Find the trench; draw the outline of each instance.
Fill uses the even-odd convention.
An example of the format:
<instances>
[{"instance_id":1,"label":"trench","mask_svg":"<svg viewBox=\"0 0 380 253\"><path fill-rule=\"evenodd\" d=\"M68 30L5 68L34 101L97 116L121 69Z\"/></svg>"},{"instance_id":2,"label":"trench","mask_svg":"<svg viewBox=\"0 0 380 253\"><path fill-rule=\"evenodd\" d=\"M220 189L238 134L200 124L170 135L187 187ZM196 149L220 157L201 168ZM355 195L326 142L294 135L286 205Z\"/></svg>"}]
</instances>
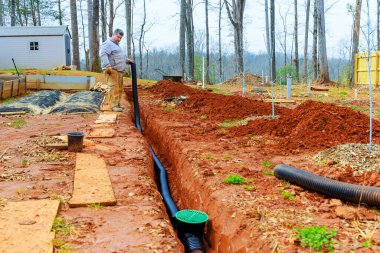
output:
<instances>
[{"instance_id":1,"label":"trench","mask_svg":"<svg viewBox=\"0 0 380 253\"><path fill-rule=\"evenodd\" d=\"M133 95L133 90L126 89L127 98L140 113L135 115L132 113L132 117L135 121L138 129L144 136L150 146L154 160L159 159L163 161L168 172L167 175L156 175L156 177L168 177L170 187L169 192L173 198L173 203L167 203L163 195L164 202L175 229L177 230L177 225L172 218L175 209L171 208L172 205L180 207L177 209L193 209L200 210L207 213L211 219L206 223L206 232L204 236L204 247L206 252L266 252L271 250L267 243L260 233L259 229L252 226L248 229L241 229L247 225L243 217L235 217L241 214L236 214L235 210L222 201L217 200L216 196L213 194L215 190L204 182L201 178L197 177L196 169L186 155L185 148L175 136L171 136L168 132L166 126L156 118L154 114L150 113L149 106L143 103L139 103L137 93ZM179 235L180 239L184 244L186 252L204 252L202 251L189 251L189 246L194 242L187 242L183 240L183 236ZM158 181L158 187L161 192L162 187ZM155 164L155 169L156 173L160 171ZM134 80L132 80L132 87L138 84L133 84Z\"/></svg>"}]
</instances>

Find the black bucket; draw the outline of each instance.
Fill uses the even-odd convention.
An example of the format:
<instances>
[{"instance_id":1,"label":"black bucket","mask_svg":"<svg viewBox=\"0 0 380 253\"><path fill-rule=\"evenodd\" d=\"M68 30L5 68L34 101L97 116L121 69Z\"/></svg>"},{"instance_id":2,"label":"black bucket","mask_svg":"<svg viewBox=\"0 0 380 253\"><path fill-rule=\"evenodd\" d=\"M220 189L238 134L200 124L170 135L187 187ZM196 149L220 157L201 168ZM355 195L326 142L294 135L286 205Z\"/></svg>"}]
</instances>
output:
<instances>
[{"instance_id":1,"label":"black bucket","mask_svg":"<svg viewBox=\"0 0 380 253\"><path fill-rule=\"evenodd\" d=\"M84 133L80 132L72 132L67 134L68 138L68 151L73 152L81 152L83 148L83 143Z\"/></svg>"},{"instance_id":2,"label":"black bucket","mask_svg":"<svg viewBox=\"0 0 380 253\"><path fill-rule=\"evenodd\" d=\"M208 216L206 213L196 210L185 210L187 209L177 212L175 216L177 220L177 222L179 234L185 234L190 233L202 238L205 230L206 221L208 220Z\"/></svg>"}]
</instances>

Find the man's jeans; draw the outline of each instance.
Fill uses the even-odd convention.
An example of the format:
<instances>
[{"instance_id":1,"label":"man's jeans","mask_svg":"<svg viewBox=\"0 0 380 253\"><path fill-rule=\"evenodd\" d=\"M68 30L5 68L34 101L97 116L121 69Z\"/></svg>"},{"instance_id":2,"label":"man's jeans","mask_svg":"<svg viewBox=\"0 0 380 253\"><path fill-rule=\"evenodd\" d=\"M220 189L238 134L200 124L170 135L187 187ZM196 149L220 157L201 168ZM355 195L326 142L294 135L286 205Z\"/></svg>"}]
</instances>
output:
<instances>
[{"instance_id":1,"label":"man's jeans","mask_svg":"<svg viewBox=\"0 0 380 253\"><path fill-rule=\"evenodd\" d=\"M108 93L104 104L109 106L110 104L111 108L118 107L120 106L121 96L122 98L123 86L123 74L115 70L112 70L110 74L105 73L105 77L107 86Z\"/></svg>"}]
</instances>

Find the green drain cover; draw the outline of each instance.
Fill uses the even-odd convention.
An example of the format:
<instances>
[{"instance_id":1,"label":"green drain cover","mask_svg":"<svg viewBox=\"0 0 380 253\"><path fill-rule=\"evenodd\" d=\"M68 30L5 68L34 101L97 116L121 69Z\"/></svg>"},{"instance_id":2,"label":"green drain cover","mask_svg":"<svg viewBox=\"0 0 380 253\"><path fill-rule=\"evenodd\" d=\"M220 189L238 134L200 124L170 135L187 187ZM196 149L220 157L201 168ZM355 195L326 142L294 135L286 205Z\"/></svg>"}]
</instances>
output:
<instances>
[{"instance_id":1,"label":"green drain cover","mask_svg":"<svg viewBox=\"0 0 380 253\"><path fill-rule=\"evenodd\" d=\"M190 224L200 224L205 222L208 220L208 216L206 213L196 210L190 210L186 209L184 210L178 211L175 215L176 219L182 222Z\"/></svg>"}]
</instances>

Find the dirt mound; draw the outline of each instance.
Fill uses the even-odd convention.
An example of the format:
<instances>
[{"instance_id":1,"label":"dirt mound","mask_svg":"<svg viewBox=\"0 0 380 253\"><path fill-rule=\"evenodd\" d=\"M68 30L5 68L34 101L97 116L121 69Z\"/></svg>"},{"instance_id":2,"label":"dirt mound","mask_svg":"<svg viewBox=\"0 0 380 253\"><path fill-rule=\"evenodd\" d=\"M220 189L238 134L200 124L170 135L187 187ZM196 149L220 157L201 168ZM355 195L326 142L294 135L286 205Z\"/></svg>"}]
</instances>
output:
<instances>
[{"instance_id":1,"label":"dirt mound","mask_svg":"<svg viewBox=\"0 0 380 253\"><path fill-rule=\"evenodd\" d=\"M157 85L148 89L156 94L158 93L163 98L179 96L185 96L188 98L182 104L177 107L199 114L199 116L206 115L208 119L217 120L221 121L227 119L233 120L242 119L249 116L271 115L272 111L271 104L238 96L229 96L213 93L203 90L199 90L177 83L170 81L159 81ZM288 111L288 109L276 107L277 113L281 113L284 111Z\"/></svg>"},{"instance_id":2,"label":"dirt mound","mask_svg":"<svg viewBox=\"0 0 380 253\"><path fill-rule=\"evenodd\" d=\"M239 127L232 129L230 134L236 135L257 134L268 134L275 137L281 137L278 145L287 150L296 152L300 149L304 149L316 151L346 143L367 143L369 140L369 120L368 116L345 107L311 101L307 101L293 110L284 113L281 118L274 120L260 120L252 121L245 127ZM373 135L375 143L380 141L380 122L374 121Z\"/></svg>"},{"instance_id":3,"label":"dirt mound","mask_svg":"<svg viewBox=\"0 0 380 253\"><path fill-rule=\"evenodd\" d=\"M263 85L263 81L261 76L249 73L246 73L245 76L246 84L249 85ZM241 84L242 82L243 77L243 73L240 73L222 83L223 84L228 85L232 85Z\"/></svg>"}]
</instances>

